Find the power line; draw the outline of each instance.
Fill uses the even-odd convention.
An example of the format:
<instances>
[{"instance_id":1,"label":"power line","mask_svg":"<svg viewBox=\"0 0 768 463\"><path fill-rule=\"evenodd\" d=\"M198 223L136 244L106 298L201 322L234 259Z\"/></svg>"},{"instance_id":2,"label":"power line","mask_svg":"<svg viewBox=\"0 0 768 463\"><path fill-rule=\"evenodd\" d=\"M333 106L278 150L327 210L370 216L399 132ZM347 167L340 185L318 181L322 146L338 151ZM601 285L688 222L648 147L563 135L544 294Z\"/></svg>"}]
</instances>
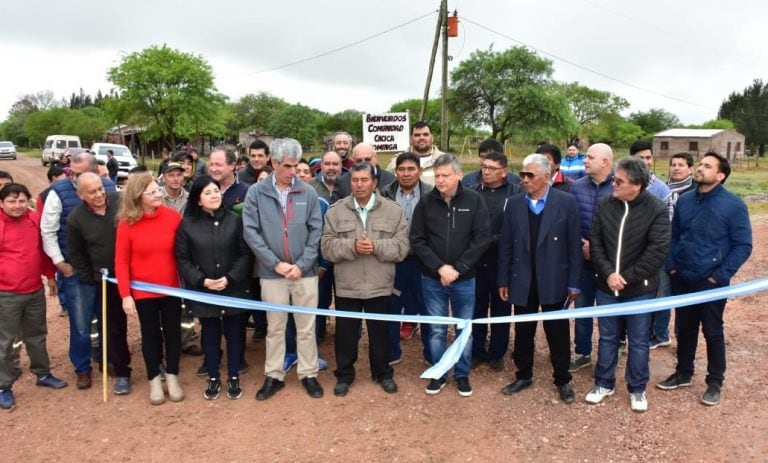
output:
<instances>
[{"instance_id":1,"label":"power line","mask_svg":"<svg viewBox=\"0 0 768 463\"><path fill-rule=\"evenodd\" d=\"M559 56L534 47L526 43L473 21L466 17L462 17L463 21L522 45L544 55L549 56L557 60L581 69L604 78L633 88L641 91L659 96L693 106L711 110L711 107L695 103L639 86L604 73Z\"/></svg>"},{"instance_id":2,"label":"power line","mask_svg":"<svg viewBox=\"0 0 768 463\"><path fill-rule=\"evenodd\" d=\"M355 41L312 56L277 66L256 71L235 75L225 77L236 77L261 74L278 70L304 63L347 49L378 37L402 28L437 13L437 10L433 10L421 16L366 37Z\"/></svg>"}]
</instances>

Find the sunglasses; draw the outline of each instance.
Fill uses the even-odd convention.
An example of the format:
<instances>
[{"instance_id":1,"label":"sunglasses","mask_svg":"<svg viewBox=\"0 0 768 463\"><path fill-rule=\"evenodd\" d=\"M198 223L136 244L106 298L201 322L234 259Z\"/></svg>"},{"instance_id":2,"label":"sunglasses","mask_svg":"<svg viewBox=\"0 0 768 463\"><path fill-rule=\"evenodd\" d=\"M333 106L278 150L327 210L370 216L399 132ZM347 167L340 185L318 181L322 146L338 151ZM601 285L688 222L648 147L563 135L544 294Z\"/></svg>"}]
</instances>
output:
<instances>
[{"instance_id":1,"label":"sunglasses","mask_svg":"<svg viewBox=\"0 0 768 463\"><path fill-rule=\"evenodd\" d=\"M521 179L526 179L524 178L530 179L534 178L537 174L532 172L523 171L519 171L518 174Z\"/></svg>"}]
</instances>

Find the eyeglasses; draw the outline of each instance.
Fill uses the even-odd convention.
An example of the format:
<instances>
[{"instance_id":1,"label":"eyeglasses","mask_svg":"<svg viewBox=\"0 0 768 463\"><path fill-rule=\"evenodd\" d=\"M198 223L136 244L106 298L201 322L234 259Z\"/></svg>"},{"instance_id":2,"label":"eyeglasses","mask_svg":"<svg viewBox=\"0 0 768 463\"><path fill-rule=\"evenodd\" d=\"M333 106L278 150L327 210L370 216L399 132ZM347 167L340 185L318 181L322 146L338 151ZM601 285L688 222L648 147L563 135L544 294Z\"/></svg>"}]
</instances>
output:
<instances>
[{"instance_id":1,"label":"eyeglasses","mask_svg":"<svg viewBox=\"0 0 768 463\"><path fill-rule=\"evenodd\" d=\"M518 172L518 174L522 179L526 178L529 179L533 179L537 174L532 172L522 171Z\"/></svg>"},{"instance_id":2,"label":"eyeglasses","mask_svg":"<svg viewBox=\"0 0 768 463\"><path fill-rule=\"evenodd\" d=\"M162 191L159 189L154 189L156 190L146 191L141 194L148 196L155 196L162 195Z\"/></svg>"},{"instance_id":3,"label":"eyeglasses","mask_svg":"<svg viewBox=\"0 0 768 463\"><path fill-rule=\"evenodd\" d=\"M498 167L486 165L484 165L480 167L482 171L490 172L494 172L502 169L506 169L503 167Z\"/></svg>"}]
</instances>

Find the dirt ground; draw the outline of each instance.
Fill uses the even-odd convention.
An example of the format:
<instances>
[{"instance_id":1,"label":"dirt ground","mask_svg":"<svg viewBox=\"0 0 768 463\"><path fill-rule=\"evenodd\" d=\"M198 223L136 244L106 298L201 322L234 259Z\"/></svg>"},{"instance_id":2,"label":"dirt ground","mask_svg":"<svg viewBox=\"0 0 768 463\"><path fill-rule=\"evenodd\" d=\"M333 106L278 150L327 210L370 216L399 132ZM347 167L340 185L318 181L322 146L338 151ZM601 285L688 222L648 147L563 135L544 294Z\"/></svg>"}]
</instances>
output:
<instances>
[{"instance_id":1,"label":"dirt ground","mask_svg":"<svg viewBox=\"0 0 768 463\"><path fill-rule=\"evenodd\" d=\"M17 405L13 411L0 413L0 433L4 438L1 460L11 462L54 461L306 461L490 461L671 462L767 461L768 457L768 388L768 375L763 364L768 358L768 292L732 299L725 310L728 371L721 404L710 408L700 404L706 366L703 338L700 342L693 387L664 392L652 386L675 369L674 345L651 352L651 382L648 389L649 411L643 414L631 413L621 365L618 371L617 393L598 406L587 405L582 399L593 383L591 368L573 374L577 401L570 406L559 402L552 381L544 332L539 332L533 387L511 398L501 394L500 389L512 379L514 365L508 357L504 373L497 373L484 366L472 372L473 397L460 398L452 382L439 396L425 396L418 336L403 343L404 361L395 367L400 392L389 396L368 379L367 347L361 346L357 380L345 398L333 397L334 378L330 370L321 372L319 379L325 390L325 398L313 400L306 395L293 370L284 389L265 403L253 399L263 380L264 343L248 342L247 359L252 368L240 378L245 392L241 400L203 400L205 380L194 375L201 358L182 356L181 377L187 396L184 402L150 406L136 319L130 320L129 342L133 358L133 392L127 396L109 396L108 402L102 403L101 376L95 376L92 390L78 391L67 353L68 320L60 317L57 300L48 298L48 345L54 373L71 384L61 391L36 387L25 354L22 361L25 372L14 387ZM37 160L20 155L18 160L0 162L0 168L29 186L35 196L45 185L45 171ZM736 278L739 282L768 275L766 244L767 219L755 218L755 253ZM320 350L333 366L333 336L328 336Z\"/></svg>"}]
</instances>

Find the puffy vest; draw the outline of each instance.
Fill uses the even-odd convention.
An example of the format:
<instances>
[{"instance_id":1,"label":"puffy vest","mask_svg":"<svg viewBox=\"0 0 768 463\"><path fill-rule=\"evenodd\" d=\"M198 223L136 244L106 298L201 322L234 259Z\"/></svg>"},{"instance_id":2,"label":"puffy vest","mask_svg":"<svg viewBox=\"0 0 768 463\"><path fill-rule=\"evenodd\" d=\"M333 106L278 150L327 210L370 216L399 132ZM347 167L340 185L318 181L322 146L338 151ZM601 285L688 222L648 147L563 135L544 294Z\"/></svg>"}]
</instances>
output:
<instances>
[{"instance_id":1,"label":"puffy vest","mask_svg":"<svg viewBox=\"0 0 768 463\"><path fill-rule=\"evenodd\" d=\"M81 199L77 195L76 188L73 182L68 179L63 179L50 186L51 190L56 192L62 204L62 210L60 216L59 228L57 232L58 244L65 261L69 261L69 257L67 249L67 243L66 230L67 218L71 211L81 203ZM106 192L116 192L116 185L109 179L102 178L101 180Z\"/></svg>"}]
</instances>

